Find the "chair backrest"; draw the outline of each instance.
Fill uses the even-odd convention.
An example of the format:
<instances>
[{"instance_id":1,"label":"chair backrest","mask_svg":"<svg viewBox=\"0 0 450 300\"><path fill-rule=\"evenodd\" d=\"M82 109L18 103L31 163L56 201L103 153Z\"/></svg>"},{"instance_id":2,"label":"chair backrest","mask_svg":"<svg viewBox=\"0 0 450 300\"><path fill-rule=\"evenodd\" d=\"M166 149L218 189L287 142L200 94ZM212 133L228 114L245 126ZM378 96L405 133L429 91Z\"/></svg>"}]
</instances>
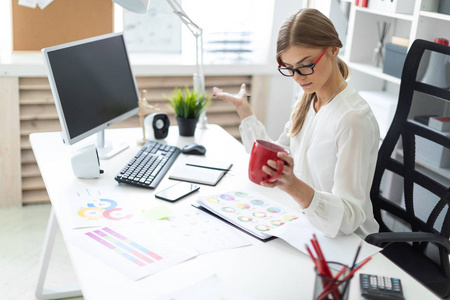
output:
<instances>
[{"instance_id":1,"label":"chair backrest","mask_svg":"<svg viewBox=\"0 0 450 300\"><path fill-rule=\"evenodd\" d=\"M450 163L450 135L446 135L443 131L436 130L409 116L412 107L417 108L417 102L421 103L422 110L428 110L428 101L441 101L439 107L444 108L438 113L443 114L446 106L450 112L450 90L421 82L421 73L425 64L420 62L427 59L429 53L430 63L434 54L450 56L450 47L423 40L415 40L407 54L402 73L398 103L392 123L380 148L371 194L375 217L379 223L381 232L397 231L415 231L436 233L448 239L450 232L450 169L440 168L426 161L428 155L433 160L444 151L444 163ZM438 246L427 243L414 243L414 247L434 261L449 279L449 254ZM441 173L430 172L430 165ZM402 229L398 230L398 224L402 224Z\"/></svg>"}]
</instances>

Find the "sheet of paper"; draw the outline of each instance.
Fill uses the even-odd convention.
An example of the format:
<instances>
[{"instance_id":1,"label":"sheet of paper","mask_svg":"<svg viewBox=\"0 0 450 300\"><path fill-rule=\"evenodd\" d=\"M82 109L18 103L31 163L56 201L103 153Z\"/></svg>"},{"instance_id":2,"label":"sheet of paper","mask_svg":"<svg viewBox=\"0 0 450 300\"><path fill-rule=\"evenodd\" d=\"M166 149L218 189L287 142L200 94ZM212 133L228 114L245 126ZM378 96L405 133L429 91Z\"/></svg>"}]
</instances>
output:
<instances>
[{"instance_id":1,"label":"sheet of paper","mask_svg":"<svg viewBox=\"0 0 450 300\"><path fill-rule=\"evenodd\" d=\"M98 226L105 226L109 224L132 222L143 222L144 219L141 213L133 206L132 202L129 198L123 191L119 185L114 187L102 187L78 189L74 189L68 194L71 211L73 228L78 228Z\"/></svg>"},{"instance_id":2,"label":"sheet of paper","mask_svg":"<svg viewBox=\"0 0 450 300\"><path fill-rule=\"evenodd\" d=\"M307 244L311 248L311 240L314 233L316 235L325 257L326 261L336 261L350 266L352 263L358 247L361 242L363 242L361 250L358 256L357 263L368 257L378 252L382 249L365 242L355 234L337 236L333 238L327 237L311 225L306 218L298 218L298 219L285 225L273 231L272 234L284 240L299 250L307 254L306 247Z\"/></svg>"},{"instance_id":3,"label":"sheet of paper","mask_svg":"<svg viewBox=\"0 0 450 300\"><path fill-rule=\"evenodd\" d=\"M214 275L198 283L183 289L171 293L156 300L193 300L206 299L229 300L255 300L254 298L247 295L243 293L224 283L217 275Z\"/></svg>"},{"instance_id":4,"label":"sheet of paper","mask_svg":"<svg viewBox=\"0 0 450 300\"><path fill-rule=\"evenodd\" d=\"M234 224L255 235L262 238L266 238L272 236L271 231L278 227L282 227L285 224L299 218L298 213L291 209L269 198L255 192L251 192L243 190L237 190L199 198L198 203L209 210Z\"/></svg>"},{"instance_id":5,"label":"sheet of paper","mask_svg":"<svg viewBox=\"0 0 450 300\"><path fill-rule=\"evenodd\" d=\"M128 228L122 224L120 228L112 227L103 227L101 228L81 231L78 235L71 237L69 241L118 271L133 280L138 280L142 278L184 261L196 255L196 253L182 247L167 239L159 237L153 234L146 224L140 223Z\"/></svg>"},{"instance_id":6,"label":"sheet of paper","mask_svg":"<svg viewBox=\"0 0 450 300\"><path fill-rule=\"evenodd\" d=\"M165 206L164 205L160 205L160 206L145 210L141 210L142 213L147 220L152 221L164 219L166 219L173 215L173 212Z\"/></svg>"},{"instance_id":7,"label":"sheet of paper","mask_svg":"<svg viewBox=\"0 0 450 300\"><path fill-rule=\"evenodd\" d=\"M37 4L37 0L19 0L18 3L19 5L32 8L35 8Z\"/></svg>"},{"instance_id":8,"label":"sheet of paper","mask_svg":"<svg viewBox=\"0 0 450 300\"><path fill-rule=\"evenodd\" d=\"M40 8L41 9L45 9L49 4L53 2L53 0L37 0L37 4Z\"/></svg>"},{"instance_id":9,"label":"sheet of paper","mask_svg":"<svg viewBox=\"0 0 450 300\"><path fill-rule=\"evenodd\" d=\"M167 238L174 241L178 244L182 245L186 248L194 249L198 254L202 254L251 245L251 243L233 228L221 221L193 207L190 207L174 212L174 215L165 220L151 222L152 228Z\"/></svg>"}]
</instances>

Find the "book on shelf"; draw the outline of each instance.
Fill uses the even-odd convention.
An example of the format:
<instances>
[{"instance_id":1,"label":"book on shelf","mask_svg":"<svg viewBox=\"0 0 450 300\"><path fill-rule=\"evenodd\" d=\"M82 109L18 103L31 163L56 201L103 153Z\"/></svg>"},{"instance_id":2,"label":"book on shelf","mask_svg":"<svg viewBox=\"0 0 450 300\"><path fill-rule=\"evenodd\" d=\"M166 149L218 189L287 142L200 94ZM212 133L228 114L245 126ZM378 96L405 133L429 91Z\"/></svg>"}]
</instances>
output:
<instances>
[{"instance_id":1,"label":"book on shelf","mask_svg":"<svg viewBox=\"0 0 450 300\"><path fill-rule=\"evenodd\" d=\"M405 47L408 47L409 45L409 37L397 36L392 36L391 41L391 43L397 45Z\"/></svg>"},{"instance_id":2,"label":"book on shelf","mask_svg":"<svg viewBox=\"0 0 450 300\"><path fill-rule=\"evenodd\" d=\"M450 131L450 117L430 117L428 124L428 126L441 131Z\"/></svg>"},{"instance_id":3,"label":"book on shelf","mask_svg":"<svg viewBox=\"0 0 450 300\"><path fill-rule=\"evenodd\" d=\"M265 241L272 239L271 231L287 223L299 218L299 213L292 209L281 204L276 201L252 191L238 190L232 191L199 198L193 206L208 212L213 215L223 220L258 239Z\"/></svg>"},{"instance_id":4,"label":"book on shelf","mask_svg":"<svg viewBox=\"0 0 450 300\"><path fill-rule=\"evenodd\" d=\"M414 116L414 120L424 125L429 125L429 121L431 117L435 117L438 115L416 115L418 116Z\"/></svg>"}]
</instances>

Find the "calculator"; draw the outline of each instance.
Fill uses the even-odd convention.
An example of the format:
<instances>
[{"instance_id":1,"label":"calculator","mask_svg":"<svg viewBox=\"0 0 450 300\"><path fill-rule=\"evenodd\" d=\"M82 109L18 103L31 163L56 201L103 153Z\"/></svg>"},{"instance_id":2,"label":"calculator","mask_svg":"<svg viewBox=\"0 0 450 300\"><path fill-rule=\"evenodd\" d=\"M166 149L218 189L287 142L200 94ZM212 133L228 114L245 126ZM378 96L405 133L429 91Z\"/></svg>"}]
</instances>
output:
<instances>
[{"instance_id":1,"label":"calculator","mask_svg":"<svg viewBox=\"0 0 450 300\"><path fill-rule=\"evenodd\" d=\"M364 299L377 300L382 300L393 299L404 300L403 292L401 283L400 279L377 275L369 274L360 274L360 282L361 294Z\"/></svg>"}]
</instances>

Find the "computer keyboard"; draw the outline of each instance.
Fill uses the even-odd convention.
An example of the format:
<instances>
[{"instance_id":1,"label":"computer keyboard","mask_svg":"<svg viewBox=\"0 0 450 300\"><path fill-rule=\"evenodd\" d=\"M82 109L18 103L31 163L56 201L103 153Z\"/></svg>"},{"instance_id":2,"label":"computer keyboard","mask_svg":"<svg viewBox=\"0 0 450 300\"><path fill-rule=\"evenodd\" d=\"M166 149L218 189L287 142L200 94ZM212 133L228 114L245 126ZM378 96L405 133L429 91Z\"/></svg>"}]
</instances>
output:
<instances>
[{"instance_id":1,"label":"computer keyboard","mask_svg":"<svg viewBox=\"0 0 450 300\"><path fill-rule=\"evenodd\" d=\"M115 177L116 181L153 189L156 188L180 153L182 151L177 147L154 141L149 141L144 144L140 150Z\"/></svg>"}]
</instances>

